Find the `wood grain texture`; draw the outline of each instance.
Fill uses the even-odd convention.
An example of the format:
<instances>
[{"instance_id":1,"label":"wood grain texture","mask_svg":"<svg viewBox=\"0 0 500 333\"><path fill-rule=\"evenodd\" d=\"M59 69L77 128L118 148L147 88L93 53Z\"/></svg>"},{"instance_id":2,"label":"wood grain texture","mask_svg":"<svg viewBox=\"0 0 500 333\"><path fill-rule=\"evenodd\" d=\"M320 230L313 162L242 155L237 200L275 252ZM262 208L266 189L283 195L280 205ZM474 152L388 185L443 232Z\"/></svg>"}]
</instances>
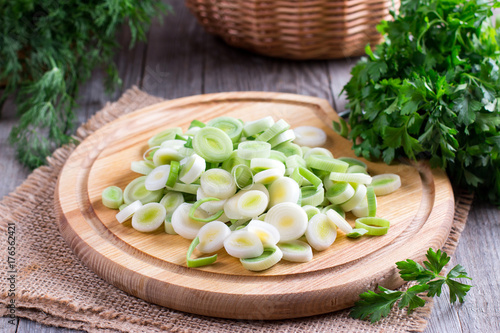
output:
<instances>
[{"instance_id":1,"label":"wood grain texture","mask_svg":"<svg viewBox=\"0 0 500 333\"><path fill-rule=\"evenodd\" d=\"M125 64L130 64L135 61L144 65L140 68L131 65L122 67L125 72L120 71L121 77L132 76L139 69L139 87L148 92L167 99L209 92L217 92L235 90L250 90L279 91L307 94L295 80L303 80L306 84L310 83L301 72L309 67L301 62L291 62L256 56L244 51L233 49L220 40L205 33L202 28L197 26L196 20L187 10L182 1L171 2L175 15L167 17L163 26L155 25L152 29L146 49L139 52L130 59L126 42L116 57ZM435 298L435 306L425 333L489 332L498 332L498 310L500 306L500 290L496 279L489 276L498 264L500 249L500 211L491 205L474 203L467 225L461 236L459 244L452 261L464 265L473 280L474 286L463 305L450 307L447 297ZM29 175L30 171L19 164L15 159L13 151L6 141L7 135L16 120L13 115L14 109L13 104L5 104L2 109L0 121L0 162L4 173L7 169L8 174L0 178L0 198L11 192ZM329 66L327 71L318 70L317 74L321 82L329 81L329 89L333 92L330 97L318 95L328 100L338 112L344 111L344 100L338 98L338 92L349 77L350 68L357 62L355 58L324 62ZM82 89L80 93L78 114L81 121L101 109L106 101L116 100L116 95L109 97L95 98L95 94ZM238 62L247 66L248 77L228 70L223 75L216 69L206 76L206 63L231 67L232 65L219 62L217 58L225 55L226 62ZM163 88L161 83L146 86L141 84L146 75L144 70L148 65L153 71L159 67L169 78L168 85ZM39 333L38 327L43 327L50 333L58 332L57 328L42 325L38 326L25 326L23 332ZM101 87L100 79L96 73L87 84ZM277 76L272 71L281 63L287 63ZM124 80L123 90L128 88L137 81L133 80ZM473 324L474 329L468 330L462 324L466 320ZM201 72L190 71L191 68L200 68ZM231 89L231 84L239 84L238 88ZM215 81L213 75L220 75ZM19 321L30 322L26 318ZM0 321L0 328L5 327Z\"/></svg>"},{"instance_id":2,"label":"wood grain texture","mask_svg":"<svg viewBox=\"0 0 500 333\"><path fill-rule=\"evenodd\" d=\"M205 121L223 115L231 116L248 121L271 115L276 119L283 118L293 126L306 124L319 127L327 132L329 139L325 146L337 156L353 156L349 142L335 133L330 127L336 115L325 100L298 95L256 92L236 92L196 96L160 103L125 116L105 126L83 141L68 159L61 173L56 190L56 197L60 210L60 229L67 242L77 255L100 276L129 293L152 302L182 311L211 316L242 319L274 319L300 317L324 313L351 306L361 292L379 283L394 288L402 283L395 271L395 261L407 258L422 258L429 247L440 248L447 238L452 222L454 203L452 190L446 175L441 170L431 170L426 164L388 166L382 163L368 163L371 174L396 173L401 176L403 185L399 192L379 198L377 215L391 220L391 229L387 236L352 240L340 235L332 247L315 255L312 262L301 264L282 262L270 269L261 273L246 271L237 260L220 251L217 264L198 269L185 268L185 254L190 241L158 231L152 234L139 233L130 227L130 223L120 224L113 218L117 212L102 206L100 194L108 185L124 186L138 175L129 170L129 162L141 159L148 137L168 127L179 126L186 130L193 118ZM349 221L353 224L355 219L349 215ZM262 311L263 302L266 310Z\"/></svg>"}]
</instances>

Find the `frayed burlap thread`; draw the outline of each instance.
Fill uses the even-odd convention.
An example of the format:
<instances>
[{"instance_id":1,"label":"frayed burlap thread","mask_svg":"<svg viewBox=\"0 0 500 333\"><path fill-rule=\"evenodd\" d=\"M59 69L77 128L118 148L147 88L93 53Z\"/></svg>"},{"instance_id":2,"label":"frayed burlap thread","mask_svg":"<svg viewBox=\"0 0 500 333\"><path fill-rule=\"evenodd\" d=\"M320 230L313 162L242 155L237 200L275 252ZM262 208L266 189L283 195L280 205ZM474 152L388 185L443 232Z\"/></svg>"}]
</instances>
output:
<instances>
[{"instance_id":1,"label":"frayed burlap thread","mask_svg":"<svg viewBox=\"0 0 500 333\"><path fill-rule=\"evenodd\" d=\"M433 304L431 298L424 307L418 309L408 316L404 310L396 309L386 318L375 324L349 318L347 310L306 318L275 321L228 320L188 314L152 304L127 294L104 281L80 262L65 242L57 227L53 195L58 175L64 163L76 146L68 145L57 150L48 160L48 165L36 169L22 185L0 202L0 253L7 253L6 230L8 223L15 223L17 277L16 284L16 315L45 324L94 332L279 332L421 332L425 329ZM107 105L77 130L76 140L82 140L99 128L122 115L161 101L161 99L147 94L134 87L126 92L117 102ZM456 209L453 228L443 250L451 254L455 251L459 237L465 225L472 200L471 194L458 193L456 197ZM6 277L1 276L0 317L9 314L6 305L9 301ZM6 261L2 260L2 275L8 271Z\"/></svg>"}]
</instances>

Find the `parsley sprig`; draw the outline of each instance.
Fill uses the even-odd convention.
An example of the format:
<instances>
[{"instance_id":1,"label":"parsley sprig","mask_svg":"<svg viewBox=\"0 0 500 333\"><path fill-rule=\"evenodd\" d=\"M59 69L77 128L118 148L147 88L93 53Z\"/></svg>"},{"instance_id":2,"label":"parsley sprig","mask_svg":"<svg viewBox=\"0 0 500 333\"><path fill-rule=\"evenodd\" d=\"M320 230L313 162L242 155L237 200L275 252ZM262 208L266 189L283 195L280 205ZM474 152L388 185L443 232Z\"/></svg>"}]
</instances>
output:
<instances>
[{"instance_id":1,"label":"parsley sprig","mask_svg":"<svg viewBox=\"0 0 500 333\"><path fill-rule=\"evenodd\" d=\"M448 286L450 293L450 303L455 303L458 299L460 303L463 303L465 296L472 286L457 281L454 279L463 278L472 279L467 274L464 268L460 264L453 267L446 276L440 276L441 272L450 259L448 255L440 250L436 252L430 248L426 255L428 261L423 262L425 267L410 259L398 262L396 264L402 279L406 281L415 281L418 283L405 291L395 291L379 286L380 293L369 291L365 292L360 295L361 300L357 301L350 313L350 317L361 319L368 319L373 323L388 315L395 303L399 301L398 308L408 307L408 314L417 307L421 307L425 305L425 300L418 295L426 292L426 296L432 297L436 295L440 296L444 285Z\"/></svg>"},{"instance_id":2,"label":"parsley sprig","mask_svg":"<svg viewBox=\"0 0 500 333\"><path fill-rule=\"evenodd\" d=\"M367 46L365 56L352 70L352 78L344 88L349 101L347 106L351 111L349 122L351 129L348 137L352 140L355 153L366 158L383 159L387 164L400 157L429 159L432 166L444 167L455 184L476 191L476 196L500 205L500 19L495 29L492 22L493 8L500 8L500 2L484 0L402 0L399 14L393 13L394 21L383 22L377 27L386 40L373 51Z\"/></svg>"}]
</instances>

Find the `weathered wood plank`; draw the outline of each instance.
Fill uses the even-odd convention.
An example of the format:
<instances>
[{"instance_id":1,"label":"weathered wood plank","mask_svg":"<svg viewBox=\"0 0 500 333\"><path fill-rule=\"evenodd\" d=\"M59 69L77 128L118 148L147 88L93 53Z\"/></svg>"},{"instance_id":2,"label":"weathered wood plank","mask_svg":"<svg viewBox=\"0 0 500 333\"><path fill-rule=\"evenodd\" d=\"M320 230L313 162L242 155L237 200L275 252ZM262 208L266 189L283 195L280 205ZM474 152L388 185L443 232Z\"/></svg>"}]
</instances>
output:
<instances>
[{"instance_id":1,"label":"weathered wood plank","mask_svg":"<svg viewBox=\"0 0 500 333\"><path fill-rule=\"evenodd\" d=\"M351 69L356 63L360 58L346 58L328 62L328 71L330 86L334 100L334 104L333 106L341 116L345 111L347 102L345 93L340 94L344 86L349 80L351 77L350 73Z\"/></svg>"},{"instance_id":2,"label":"weathered wood plank","mask_svg":"<svg viewBox=\"0 0 500 333\"><path fill-rule=\"evenodd\" d=\"M467 224L454 257L452 258L450 268L457 264L463 265L473 280L466 282L474 285L464 303L450 306L448 289L440 298L436 298L436 302L426 333L455 332L500 332L500 319L499 298L500 282L493 267L497 267L500 260L500 249L498 241L500 237L500 210L492 205L476 202L471 210Z\"/></svg>"},{"instance_id":3,"label":"weathered wood plank","mask_svg":"<svg viewBox=\"0 0 500 333\"><path fill-rule=\"evenodd\" d=\"M0 333L15 333L18 331L19 319L17 318L13 319L6 317L1 317L0 320ZM12 324L12 319L14 322L14 324Z\"/></svg>"},{"instance_id":4,"label":"weathered wood plank","mask_svg":"<svg viewBox=\"0 0 500 333\"><path fill-rule=\"evenodd\" d=\"M203 64L205 55L208 51L205 44L207 36L203 32L182 1L172 2L174 14L167 17L161 26L157 21L151 27L144 65L144 70L140 85L143 90L151 94L169 99L203 93Z\"/></svg>"},{"instance_id":5,"label":"weathered wood plank","mask_svg":"<svg viewBox=\"0 0 500 333\"><path fill-rule=\"evenodd\" d=\"M0 178L0 199L15 189L27 176L30 172L28 168L22 166L15 158L15 150L8 142L8 137L12 128L17 122L13 101L10 99L5 102L2 113L0 115L0 175L3 175Z\"/></svg>"}]
</instances>

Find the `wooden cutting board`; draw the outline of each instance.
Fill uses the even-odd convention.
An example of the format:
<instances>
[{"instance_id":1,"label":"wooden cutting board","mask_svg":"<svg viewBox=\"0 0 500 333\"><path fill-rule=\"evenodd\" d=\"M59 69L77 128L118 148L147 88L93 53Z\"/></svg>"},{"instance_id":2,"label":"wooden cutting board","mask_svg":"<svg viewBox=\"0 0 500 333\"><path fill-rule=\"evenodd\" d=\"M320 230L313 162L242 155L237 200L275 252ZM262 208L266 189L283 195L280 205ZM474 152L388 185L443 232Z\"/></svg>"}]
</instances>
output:
<instances>
[{"instance_id":1,"label":"wooden cutting board","mask_svg":"<svg viewBox=\"0 0 500 333\"><path fill-rule=\"evenodd\" d=\"M283 118L293 126L312 125L323 129L329 135L326 147L332 151L335 157L354 156L350 142L336 134L332 129L332 120L339 118L326 100L291 94L252 92L233 92L189 97L159 103L119 118L98 130L81 143L68 159L60 174L55 195L59 213L59 228L68 244L82 261L104 279L130 294L170 308L203 315L239 319L276 319L309 316L333 311L351 306L362 292L380 285L394 289L403 283L396 270L395 262L409 258L422 261L428 248L441 248L450 232L454 211L454 197L448 178L442 170L429 168L425 163L410 165L399 164L388 166L382 163L367 162L370 174L397 173L402 177L402 188L390 195L379 197L377 216L389 219L392 224L386 236L349 239L340 231L334 244L327 250L315 253L312 262L298 264L282 261L270 269L259 273L246 271L237 259L229 256L222 249L215 265L195 269L186 267L185 256L190 242L178 236L169 235L160 230L147 234L135 231L128 222L120 225L114 217L117 211L104 207L101 202L101 191L108 186L116 185L122 188L139 175L130 171L130 162L141 159L149 137L166 128L180 126L185 130L193 119L204 121L223 115L232 116L248 121L271 115L276 119ZM346 218L353 224L355 218L349 213Z\"/></svg>"}]
</instances>

